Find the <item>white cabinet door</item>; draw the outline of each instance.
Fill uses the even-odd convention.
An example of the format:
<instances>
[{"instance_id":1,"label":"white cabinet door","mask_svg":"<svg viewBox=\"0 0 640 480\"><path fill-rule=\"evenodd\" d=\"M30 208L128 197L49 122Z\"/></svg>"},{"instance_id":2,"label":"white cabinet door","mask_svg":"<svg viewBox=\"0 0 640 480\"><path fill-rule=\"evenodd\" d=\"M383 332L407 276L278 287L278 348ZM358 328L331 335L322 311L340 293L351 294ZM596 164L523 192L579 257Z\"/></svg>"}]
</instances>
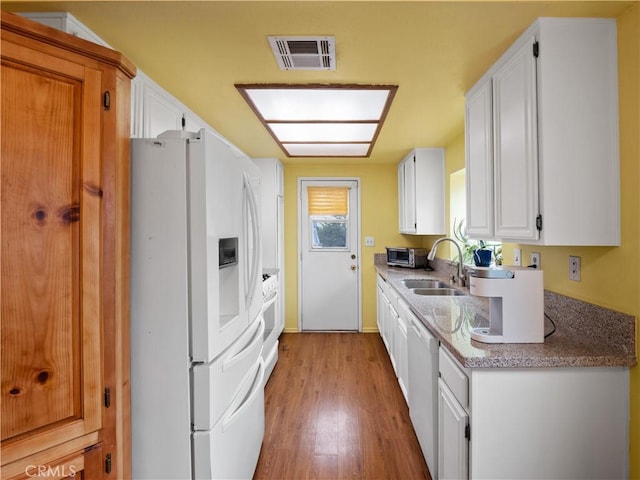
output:
<instances>
[{"instance_id":1,"label":"white cabinet door","mask_svg":"<svg viewBox=\"0 0 640 480\"><path fill-rule=\"evenodd\" d=\"M400 233L416 233L417 226L416 219L416 208L415 185L416 181L415 174L415 154L412 154L399 165L399 205Z\"/></svg>"},{"instance_id":2,"label":"white cabinet door","mask_svg":"<svg viewBox=\"0 0 640 480\"><path fill-rule=\"evenodd\" d=\"M203 128L213 131L209 126L177 99L170 94L139 70L138 74L132 83L132 120L131 124L132 138L155 138L160 134L168 130L179 130L183 129L192 132L196 132Z\"/></svg>"},{"instance_id":3,"label":"white cabinet door","mask_svg":"<svg viewBox=\"0 0 640 480\"><path fill-rule=\"evenodd\" d=\"M468 233L472 238L492 238L494 234L493 159L492 92L492 82L490 76L480 83L467 95L465 112L466 192L467 211L466 222Z\"/></svg>"},{"instance_id":4,"label":"white cabinet door","mask_svg":"<svg viewBox=\"0 0 640 480\"><path fill-rule=\"evenodd\" d=\"M390 301L389 305L388 310L389 311L387 319L387 330L389 350L388 351L393 368L397 377L398 371L398 366L396 356L396 337L398 334L398 313Z\"/></svg>"},{"instance_id":5,"label":"white cabinet door","mask_svg":"<svg viewBox=\"0 0 640 480\"><path fill-rule=\"evenodd\" d=\"M468 441L466 437L466 432L468 424L468 415L455 398L444 381L439 379L439 400L438 404L439 416L438 437L439 449L438 478L442 480L463 480L468 478Z\"/></svg>"},{"instance_id":6,"label":"white cabinet door","mask_svg":"<svg viewBox=\"0 0 640 480\"><path fill-rule=\"evenodd\" d=\"M397 369L397 376L400 387L407 403L408 401L408 394L409 388L407 367L408 363L407 336L407 321L404 315L399 314L398 319L398 325L395 338L395 350Z\"/></svg>"},{"instance_id":7,"label":"white cabinet door","mask_svg":"<svg viewBox=\"0 0 640 480\"><path fill-rule=\"evenodd\" d=\"M283 232L284 226L280 204L283 199L280 181L282 169L282 163L277 158L256 158L252 161L260 168L261 185L262 211L263 267L269 269L279 269L279 279L283 286L283 280L284 266L282 261L283 253Z\"/></svg>"},{"instance_id":8,"label":"white cabinet door","mask_svg":"<svg viewBox=\"0 0 640 480\"><path fill-rule=\"evenodd\" d=\"M408 405L411 388L409 374L409 350L408 341L409 331L412 327L412 322L415 317L411 312L409 306L402 300L398 298L398 306L399 322L398 335L396 338L396 353L398 365L398 380ZM420 369L423 369L427 366L421 366Z\"/></svg>"},{"instance_id":9,"label":"white cabinet door","mask_svg":"<svg viewBox=\"0 0 640 480\"><path fill-rule=\"evenodd\" d=\"M380 319L382 331L380 332L387 351L390 352L391 346L389 340L390 337L389 333L389 329L390 307L390 303L383 290L381 300L381 314Z\"/></svg>"},{"instance_id":10,"label":"white cabinet door","mask_svg":"<svg viewBox=\"0 0 640 480\"><path fill-rule=\"evenodd\" d=\"M400 163L398 167L399 200L399 219L400 233L424 235L430 235L444 234L446 230L444 216L445 193L444 182L444 149L438 148L416 148L404 159Z\"/></svg>"},{"instance_id":11,"label":"white cabinet door","mask_svg":"<svg viewBox=\"0 0 640 480\"><path fill-rule=\"evenodd\" d=\"M172 102L170 97L166 97L163 93L145 84L143 101L144 123L145 127L144 132L145 138L154 138L165 131L170 130L180 130L182 127L182 111L176 103Z\"/></svg>"},{"instance_id":12,"label":"white cabinet door","mask_svg":"<svg viewBox=\"0 0 640 480\"><path fill-rule=\"evenodd\" d=\"M494 174L495 196L495 233L498 238L507 239L526 239L535 240L539 238L539 232L536 227L536 218L539 212L538 195L537 117L536 102L536 65L533 50L535 38L530 36L529 41L524 43L496 71L493 77L493 96L495 169Z\"/></svg>"},{"instance_id":13,"label":"white cabinet door","mask_svg":"<svg viewBox=\"0 0 640 480\"><path fill-rule=\"evenodd\" d=\"M380 334L384 341L384 326L383 328L384 310L385 306L383 298L384 294L380 285L378 284L376 288L377 302L377 317L376 315L377 326Z\"/></svg>"}]
</instances>

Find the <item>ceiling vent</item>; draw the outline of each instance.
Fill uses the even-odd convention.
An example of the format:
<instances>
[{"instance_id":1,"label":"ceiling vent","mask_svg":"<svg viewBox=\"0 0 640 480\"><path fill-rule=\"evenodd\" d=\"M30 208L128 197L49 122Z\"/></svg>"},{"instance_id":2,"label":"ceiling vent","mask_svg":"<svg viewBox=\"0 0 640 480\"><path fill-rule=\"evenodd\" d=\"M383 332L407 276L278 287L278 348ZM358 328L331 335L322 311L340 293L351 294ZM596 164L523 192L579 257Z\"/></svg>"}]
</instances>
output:
<instances>
[{"instance_id":1,"label":"ceiling vent","mask_svg":"<svg viewBox=\"0 0 640 480\"><path fill-rule=\"evenodd\" d=\"M268 40L280 69L284 70L336 70L335 45L335 37L331 36L314 37L306 36L268 36Z\"/></svg>"}]
</instances>

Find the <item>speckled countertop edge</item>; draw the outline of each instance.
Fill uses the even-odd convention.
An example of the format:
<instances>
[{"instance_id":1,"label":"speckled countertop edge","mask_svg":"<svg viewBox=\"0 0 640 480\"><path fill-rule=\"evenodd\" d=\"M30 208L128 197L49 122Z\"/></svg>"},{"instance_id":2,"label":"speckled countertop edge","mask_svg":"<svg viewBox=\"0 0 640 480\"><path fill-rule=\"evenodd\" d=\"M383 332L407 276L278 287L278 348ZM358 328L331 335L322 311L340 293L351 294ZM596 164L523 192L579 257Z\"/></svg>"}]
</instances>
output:
<instances>
[{"instance_id":1,"label":"speckled countertop edge","mask_svg":"<svg viewBox=\"0 0 640 480\"><path fill-rule=\"evenodd\" d=\"M468 295L438 297L416 295L400 282L407 278L436 278L451 284L449 273L452 269L447 261L437 259L431 265L436 269L431 272L387 266L385 254L375 254L375 268L422 322L457 359L466 368L512 368L634 366L637 362L635 351L635 320L633 316L588 303L548 291L544 291L545 311L555 322L557 330L540 344L486 344L470 339L470 328L489 326L488 299L469 295L468 288L454 287L464 291ZM553 329L552 323L545 319L545 334Z\"/></svg>"}]
</instances>

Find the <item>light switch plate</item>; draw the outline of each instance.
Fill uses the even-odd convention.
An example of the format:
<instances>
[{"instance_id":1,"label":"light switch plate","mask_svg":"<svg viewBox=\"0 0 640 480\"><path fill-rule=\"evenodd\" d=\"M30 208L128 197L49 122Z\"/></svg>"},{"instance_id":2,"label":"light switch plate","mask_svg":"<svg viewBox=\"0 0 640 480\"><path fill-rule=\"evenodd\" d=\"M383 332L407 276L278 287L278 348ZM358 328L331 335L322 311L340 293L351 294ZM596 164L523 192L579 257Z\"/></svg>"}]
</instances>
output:
<instances>
[{"instance_id":1,"label":"light switch plate","mask_svg":"<svg viewBox=\"0 0 640 480\"><path fill-rule=\"evenodd\" d=\"M522 254L522 250L519 248L514 248L513 253L513 265L516 266L520 266L521 264Z\"/></svg>"}]
</instances>

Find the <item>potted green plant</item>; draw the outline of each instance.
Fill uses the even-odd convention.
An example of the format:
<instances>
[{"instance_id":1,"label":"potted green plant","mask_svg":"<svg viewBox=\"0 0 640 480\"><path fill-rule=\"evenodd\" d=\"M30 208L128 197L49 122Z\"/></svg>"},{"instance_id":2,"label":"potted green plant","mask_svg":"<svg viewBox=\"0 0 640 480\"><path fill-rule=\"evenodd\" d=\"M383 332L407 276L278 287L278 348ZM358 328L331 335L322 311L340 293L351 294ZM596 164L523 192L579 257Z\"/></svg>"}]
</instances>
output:
<instances>
[{"instance_id":1,"label":"potted green plant","mask_svg":"<svg viewBox=\"0 0 640 480\"><path fill-rule=\"evenodd\" d=\"M454 226L453 233L456 239L460 242L463 255L463 264L474 264L477 266L489 266L491 262L493 254L495 253L493 249L487 247L487 243L483 240L474 240L469 238L466 233L465 220L456 221L454 218ZM498 256L495 254L496 264L498 264Z\"/></svg>"}]
</instances>

